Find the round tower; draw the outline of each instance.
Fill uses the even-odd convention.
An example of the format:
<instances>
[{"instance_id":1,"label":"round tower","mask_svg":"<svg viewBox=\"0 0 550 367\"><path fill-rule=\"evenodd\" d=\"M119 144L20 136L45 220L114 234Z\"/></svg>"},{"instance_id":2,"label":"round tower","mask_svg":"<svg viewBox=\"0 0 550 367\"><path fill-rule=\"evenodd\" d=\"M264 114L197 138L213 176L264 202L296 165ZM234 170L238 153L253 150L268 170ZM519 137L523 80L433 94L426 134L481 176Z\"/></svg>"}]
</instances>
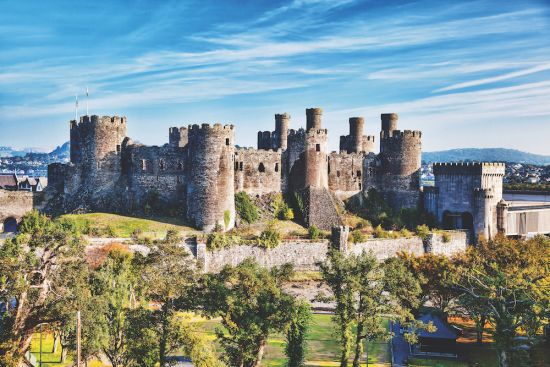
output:
<instances>
[{"instance_id":1,"label":"round tower","mask_svg":"<svg viewBox=\"0 0 550 367\"><path fill-rule=\"evenodd\" d=\"M291 116L287 112L282 114L275 114L275 133L277 137L278 141L278 148L285 150L287 149L288 130Z\"/></svg>"},{"instance_id":2,"label":"round tower","mask_svg":"<svg viewBox=\"0 0 550 367\"><path fill-rule=\"evenodd\" d=\"M313 129L317 130L321 129L322 108L307 108L306 111L306 131Z\"/></svg>"},{"instance_id":3,"label":"round tower","mask_svg":"<svg viewBox=\"0 0 550 367\"><path fill-rule=\"evenodd\" d=\"M364 118L362 117L350 117L349 120L349 129L350 141L349 152L353 152L355 153L363 151L363 142Z\"/></svg>"},{"instance_id":4,"label":"round tower","mask_svg":"<svg viewBox=\"0 0 550 367\"><path fill-rule=\"evenodd\" d=\"M106 116L100 117L96 115L90 116L82 116L78 124L74 121L71 122L71 161L74 163L82 163L86 169L96 170L100 168L103 160L120 155L122 142L126 136L126 117L112 116L114 117Z\"/></svg>"},{"instance_id":5,"label":"round tower","mask_svg":"<svg viewBox=\"0 0 550 367\"><path fill-rule=\"evenodd\" d=\"M381 114L381 126L382 134L389 135L395 130L397 130L398 115L395 113L384 113L386 114Z\"/></svg>"},{"instance_id":6,"label":"round tower","mask_svg":"<svg viewBox=\"0 0 550 367\"><path fill-rule=\"evenodd\" d=\"M208 124L190 126L188 130L189 176L187 188L187 219L194 223L196 227L208 231L212 230L217 226L227 231L234 226L235 218L234 193L234 125L224 125L216 124L212 126Z\"/></svg>"},{"instance_id":7,"label":"round tower","mask_svg":"<svg viewBox=\"0 0 550 367\"><path fill-rule=\"evenodd\" d=\"M309 130L306 137L305 166L305 187L324 188L328 188L328 162L327 151L328 135L326 129Z\"/></svg>"}]
</instances>

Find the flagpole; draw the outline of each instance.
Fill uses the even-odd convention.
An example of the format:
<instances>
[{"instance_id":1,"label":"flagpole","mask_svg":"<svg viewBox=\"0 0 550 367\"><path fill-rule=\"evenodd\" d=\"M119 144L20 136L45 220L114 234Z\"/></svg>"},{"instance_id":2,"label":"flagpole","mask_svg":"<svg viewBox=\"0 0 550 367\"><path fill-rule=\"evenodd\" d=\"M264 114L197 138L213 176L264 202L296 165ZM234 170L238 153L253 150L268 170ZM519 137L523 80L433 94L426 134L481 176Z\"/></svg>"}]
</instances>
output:
<instances>
[{"instance_id":1,"label":"flagpole","mask_svg":"<svg viewBox=\"0 0 550 367\"><path fill-rule=\"evenodd\" d=\"M86 87L86 116L88 116L89 115L88 110L88 105L89 93L87 85Z\"/></svg>"}]
</instances>

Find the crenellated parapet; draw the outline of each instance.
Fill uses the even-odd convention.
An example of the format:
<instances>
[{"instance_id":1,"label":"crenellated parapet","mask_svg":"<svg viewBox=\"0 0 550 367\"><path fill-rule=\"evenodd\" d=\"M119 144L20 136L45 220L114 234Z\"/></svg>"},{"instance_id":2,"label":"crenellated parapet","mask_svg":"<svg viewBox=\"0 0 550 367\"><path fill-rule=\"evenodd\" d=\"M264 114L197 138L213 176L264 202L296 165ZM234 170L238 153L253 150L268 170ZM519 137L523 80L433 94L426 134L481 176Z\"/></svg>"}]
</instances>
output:
<instances>
[{"instance_id":1,"label":"crenellated parapet","mask_svg":"<svg viewBox=\"0 0 550 367\"><path fill-rule=\"evenodd\" d=\"M188 128L186 127L171 127L169 130L169 144L175 147L179 147L182 148L186 146L188 141Z\"/></svg>"},{"instance_id":2,"label":"crenellated parapet","mask_svg":"<svg viewBox=\"0 0 550 367\"><path fill-rule=\"evenodd\" d=\"M443 163L434 163L432 167L434 174L441 175L495 175L504 176L505 170L505 164L497 162L448 162Z\"/></svg>"}]
</instances>

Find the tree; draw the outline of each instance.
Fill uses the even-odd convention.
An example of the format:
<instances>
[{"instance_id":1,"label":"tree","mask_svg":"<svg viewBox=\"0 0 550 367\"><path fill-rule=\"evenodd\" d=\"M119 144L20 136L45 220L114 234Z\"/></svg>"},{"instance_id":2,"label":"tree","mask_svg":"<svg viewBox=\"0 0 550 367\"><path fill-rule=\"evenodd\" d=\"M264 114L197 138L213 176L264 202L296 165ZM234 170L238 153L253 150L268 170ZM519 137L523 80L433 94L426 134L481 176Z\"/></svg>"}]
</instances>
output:
<instances>
[{"instance_id":1,"label":"tree","mask_svg":"<svg viewBox=\"0 0 550 367\"><path fill-rule=\"evenodd\" d=\"M132 308L135 308L136 299L135 294L136 275L132 265L132 256L131 252L115 249L108 254L104 263L93 274L92 281L92 295L97 301L96 322L101 325L103 333L100 348L110 361L113 367L126 366L130 364L132 355L129 351L128 323L127 319Z\"/></svg>"},{"instance_id":2,"label":"tree","mask_svg":"<svg viewBox=\"0 0 550 367\"><path fill-rule=\"evenodd\" d=\"M288 367L303 367L304 365L306 346L307 345L306 338L307 333L311 319L311 309L309 303L302 300L297 304L292 313L290 319L286 332L286 340L285 353L288 359L287 364Z\"/></svg>"},{"instance_id":3,"label":"tree","mask_svg":"<svg viewBox=\"0 0 550 367\"><path fill-rule=\"evenodd\" d=\"M423 301L429 301L443 313L448 313L453 303L458 296L457 289L453 285L456 281L458 259L450 258L448 256L429 253L421 256L413 256L406 253L398 254L404 261L410 271L418 277L422 292Z\"/></svg>"},{"instance_id":4,"label":"tree","mask_svg":"<svg viewBox=\"0 0 550 367\"><path fill-rule=\"evenodd\" d=\"M143 293L146 299L160 305L158 309L151 311L149 315L153 334L158 344L158 359L161 367L167 366L167 355L183 346L181 332L186 331L173 326L177 308L191 309L191 305L185 306L182 302L190 299L189 294L194 283L195 273L188 253L184 248L172 243L168 243L153 248L149 254L140 263L140 275Z\"/></svg>"},{"instance_id":5,"label":"tree","mask_svg":"<svg viewBox=\"0 0 550 367\"><path fill-rule=\"evenodd\" d=\"M461 292L460 298L464 307L480 307L487 312L488 318L495 327L494 337L501 367L507 367L517 362L514 353L514 339L520 327L526 331L528 336L534 335L539 322L534 323L533 320L541 320L548 316L547 304L544 300L548 298L548 289L539 288L547 284L550 276L550 241L543 237L527 240L515 240L500 236L491 241L481 241L476 248L470 249L467 255L468 264L460 269L460 278L456 285L457 289Z\"/></svg>"},{"instance_id":6,"label":"tree","mask_svg":"<svg viewBox=\"0 0 550 367\"><path fill-rule=\"evenodd\" d=\"M216 333L222 347L225 360L229 365L239 367L259 367L262 359L269 335L275 331L284 331L294 307L294 301L292 297L284 293L281 288L282 282L288 279L292 272L290 265L269 270L261 267L252 259L247 259L235 267L229 266L224 267L220 273L205 276L202 291L202 299L203 313L208 317L221 317L221 322L225 330L218 329Z\"/></svg>"},{"instance_id":7,"label":"tree","mask_svg":"<svg viewBox=\"0 0 550 367\"><path fill-rule=\"evenodd\" d=\"M417 281L401 262L390 261L385 264L378 263L373 254L364 252L359 255L350 254L346 257L339 251L331 250L326 261L319 264L324 281L332 291L334 300L336 304L334 317L341 346L340 367L347 367L352 345L354 349L353 367L358 367L363 353L363 347L364 341L389 338L390 334L382 325L382 314L392 314L403 323L410 322L414 319L411 310L417 306L420 289Z\"/></svg>"},{"instance_id":8,"label":"tree","mask_svg":"<svg viewBox=\"0 0 550 367\"><path fill-rule=\"evenodd\" d=\"M9 239L0 248L0 302L6 306L0 321L2 336L0 343L0 362L6 365L22 365L25 351L29 349L32 337L38 326L43 323L55 323L59 321L59 316L54 310L61 304L74 297L74 290L72 279L75 270L85 266L82 259L83 245L75 229L60 221L54 221L35 211L29 213L23 218L19 233L15 238Z\"/></svg>"}]
</instances>

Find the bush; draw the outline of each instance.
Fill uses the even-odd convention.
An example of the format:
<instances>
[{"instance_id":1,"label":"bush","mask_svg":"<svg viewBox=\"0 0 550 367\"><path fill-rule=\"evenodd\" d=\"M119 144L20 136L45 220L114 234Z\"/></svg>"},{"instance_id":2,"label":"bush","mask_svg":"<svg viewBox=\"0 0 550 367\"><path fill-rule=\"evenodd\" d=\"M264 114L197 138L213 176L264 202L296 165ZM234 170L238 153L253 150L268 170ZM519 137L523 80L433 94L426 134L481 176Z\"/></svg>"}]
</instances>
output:
<instances>
[{"instance_id":1,"label":"bush","mask_svg":"<svg viewBox=\"0 0 550 367\"><path fill-rule=\"evenodd\" d=\"M236 194L235 197L235 204L236 210L240 218L247 223L252 223L256 221L259 217L258 209L251 199L247 193L243 191Z\"/></svg>"},{"instance_id":2,"label":"bush","mask_svg":"<svg viewBox=\"0 0 550 367\"><path fill-rule=\"evenodd\" d=\"M177 230L173 229L169 229L166 234L165 239L164 237L163 243L168 244L175 244L181 241L182 239Z\"/></svg>"},{"instance_id":3,"label":"bush","mask_svg":"<svg viewBox=\"0 0 550 367\"><path fill-rule=\"evenodd\" d=\"M322 237L322 232L314 225L308 228L308 232L309 238L314 240Z\"/></svg>"},{"instance_id":4,"label":"bush","mask_svg":"<svg viewBox=\"0 0 550 367\"><path fill-rule=\"evenodd\" d=\"M241 243L241 239L239 236L231 235L226 234L218 232L213 232L208 235L206 243L208 250L217 250L236 245Z\"/></svg>"},{"instance_id":5,"label":"bush","mask_svg":"<svg viewBox=\"0 0 550 367\"><path fill-rule=\"evenodd\" d=\"M266 248L273 248L279 245L281 240L281 236L275 226L274 222L270 222L267 226L265 230L261 232L260 236L258 238L258 246Z\"/></svg>"},{"instance_id":6,"label":"bush","mask_svg":"<svg viewBox=\"0 0 550 367\"><path fill-rule=\"evenodd\" d=\"M451 237L449 233L445 232L443 233L442 234L442 241L445 243L449 243L451 241Z\"/></svg>"},{"instance_id":7,"label":"bush","mask_svg":"<svg viewBox=\"0 0 550 367\"><path fill-rule=\"evenodd\" d=\"M416 227L416 232L419 237L423 240L425 240L428 236L430 232L430 228L426 225L424 224Z\"/></svg>"},{"instance_id":8,"label":"bush","mask_svg":"<svg viewBox=\"0 0 550 367\"><path fill-rule=\"evenodd\" d=\"M414 236L414 233L410 231L406 228L402 228L404 229L401 229L400 234L401 236L406 238L410 238Z\"/></svg>"},{"instance_id":9,"label":"bush","mask_svg":"<svg viewBox=\"0 0 550 367\"><path fill-rule=\"evenodd\" d=\"M273 211L275 219L286 220L294 220L294 212L284 200L283 196L281 194L277 194L271 204Z\"/></svg>"},{"instance_id":10,"label":"bush","mask_svg":"<svg viewBox=\"0 0 550 367\"><path fill-rule=\"evenodd\" d=\"M350 233L350 238L349 236L350 242L355 243L365 242L367 238L366 237L362 232L358 230L355 230Z\"/></svg>"}]
</instances>

